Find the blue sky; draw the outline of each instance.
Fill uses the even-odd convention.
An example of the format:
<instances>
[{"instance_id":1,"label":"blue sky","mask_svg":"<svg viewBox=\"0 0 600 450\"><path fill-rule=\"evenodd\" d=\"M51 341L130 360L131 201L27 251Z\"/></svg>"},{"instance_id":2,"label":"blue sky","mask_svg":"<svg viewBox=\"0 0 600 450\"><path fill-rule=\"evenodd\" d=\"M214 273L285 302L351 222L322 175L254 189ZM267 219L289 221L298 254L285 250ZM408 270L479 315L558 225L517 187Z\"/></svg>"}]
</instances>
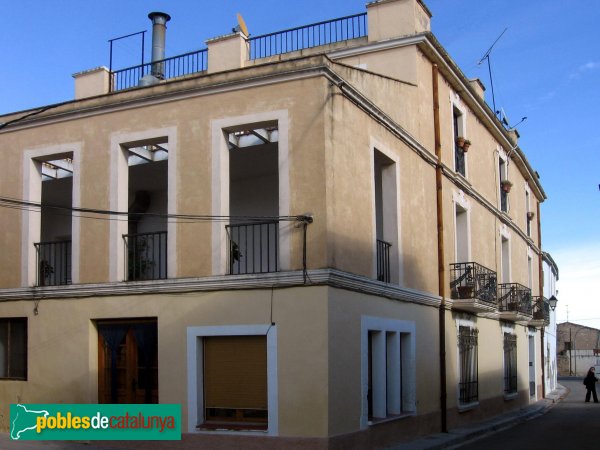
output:
<instances>
[{"instance_id":1,"label":"blue sky","mask_svg":"<svg viewBox=\"0 0 600 450\"><path fill-rule=\"evenodd\" d=\"M580 0L485 0L425 0L433 14L432 31L468 77L480 77L487 88L486 97L491 104L491 91L486 63L477 67L477 62L502 31L509 28L494 48L491 59L497 108L502 107L513 125L526 115L528 119L517 128L521 135L520 144L534 169L538 171L549 199L542 205L543 247L556 259L560 270L558 320L564 322L569 304L569 320L600 328L600 190L600 134L593 131L599 126L600 82L600 2ZM112 0L94 1L72 0L23 0L17 2L1 1L4 18L0 33L3 57L0 88L0 114L73 99L74 84L70 74L109 63L108 39L150 28L147 12L158 10L172 15L167 34L167 57L205 47L204 40L229 32L236 23L235 14L239 12L244 16L251 34L255 35L365 11L365 2L361 0L308 0L289 2L270 0L225 0L209 2L186 0ZM115 59L119 67L137 64L139 60L139 40L130 39L115 47Z\"/></svg>"}]
</instances>

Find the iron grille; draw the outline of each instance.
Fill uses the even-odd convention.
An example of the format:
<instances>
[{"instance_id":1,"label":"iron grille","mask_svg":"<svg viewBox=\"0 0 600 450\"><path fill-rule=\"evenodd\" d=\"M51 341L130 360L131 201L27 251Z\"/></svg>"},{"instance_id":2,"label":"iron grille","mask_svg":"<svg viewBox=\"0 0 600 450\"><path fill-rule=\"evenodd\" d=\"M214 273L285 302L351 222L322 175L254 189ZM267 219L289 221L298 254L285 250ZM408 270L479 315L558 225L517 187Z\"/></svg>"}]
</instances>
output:
<instances>
[{"instance_id":1,"label":"iron grille","mask_svg":"<svg viewBox=\"0 0 600 450\"><path fill-rule=\"evenodd\" d=\"M517 393L517 336L510 333L504 333L504 390L505 394Z\"/></svg>"},{"instance_id":2,"label":"iron grille","mask_svg":"<svg viewBox=\"0 0 600 450\"><path fill-rule=\"evenodd\" d=\"M460 403L466 404L478 401L478 330L464 326L459 327L458 343L460 359L460 370L459 397Z\"/></svg>"}]
</instances>

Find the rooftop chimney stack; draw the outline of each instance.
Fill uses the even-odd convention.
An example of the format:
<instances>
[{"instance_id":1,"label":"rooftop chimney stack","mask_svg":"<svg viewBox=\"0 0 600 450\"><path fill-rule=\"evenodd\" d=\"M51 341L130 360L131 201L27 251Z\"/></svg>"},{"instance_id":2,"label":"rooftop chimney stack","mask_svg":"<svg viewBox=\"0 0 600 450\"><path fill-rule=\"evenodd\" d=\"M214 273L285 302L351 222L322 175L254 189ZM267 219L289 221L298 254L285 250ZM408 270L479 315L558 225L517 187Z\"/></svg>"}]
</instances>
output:
<instances>
[{"instance_id":1,"label":"rooftop chimney stack","mask_svg":"<svg viewBox=\"0 0 600 450\"><path fill-rule=\"evenodd\" d=\"M151 12L147 17L153 22L152 41L152 70L151 72L153 76L160 80L164 79L164 63L156 63L156 61L162 61L165 57L165 48L166 24L171 18L168 14L160 12Z\"/></svg>"}]
</instances>

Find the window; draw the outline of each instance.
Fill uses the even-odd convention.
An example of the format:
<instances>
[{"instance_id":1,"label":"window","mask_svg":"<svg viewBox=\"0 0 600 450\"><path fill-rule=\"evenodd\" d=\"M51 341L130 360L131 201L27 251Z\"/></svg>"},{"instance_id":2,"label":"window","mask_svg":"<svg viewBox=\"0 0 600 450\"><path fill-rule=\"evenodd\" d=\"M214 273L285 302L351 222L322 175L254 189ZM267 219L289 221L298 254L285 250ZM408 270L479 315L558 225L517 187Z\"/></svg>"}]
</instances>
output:
<instances>
[{"instance_id":1,"label":"window","mask_svg":"<svg viewBox=\"0 0 600 450\"><path fill-rule=\"evenodd\" d=\"M416 384L415 379L415 347L414 340L415 328L413 322L371 317L362 317L362 382L363 408L360 425L364 428L372 423L410 413L415 411Z\"/></svg>"},{"instance_id":2,"label":"window","mask_svg":"<svg viewBox=\"0 0 600 450\"><path fill-rule=\"evenodd\" d=\"M525 193L526 199L525 197L526 215L526 228L527 236L531 238L531 223L533 218L533 214L531 211L530 199L530 195L528 190L526 190Z\"/></svg>"},{"instance_id":3,"label":"window","mask_svg":"<svg viewBox=\"0 0 600 450\"><path fill-rule=\"evenodd\" d=\"M504 333L504 394L517 394L517 336L510 333Z\"/></svg>"},{"instance_id":4,"label":"window","mask_svg":"<svg viewBox=\"0 0 600 450\"><path fill-rule=\"evenodd\" d=\"M507 164L505 160L499 157L499 175L500 197L500 203L501 211L508 212L508 190L511 188L505 188L504 183L508 182L507 173Z\"/></svg>"},{"instance_id":5,"label":"window","mask_svg":"<svg viewBox=\"0 0 600 450\"><path fill-rule=\"evenodd\" d=\"M459 332L458 337L460 381L459 382L459 403L464 404L474 403L478 401L478 330L467 326L459 326Z\"/></svg>"},{"instance_id":6,"label":"window","mask_svg":"<svg viewBox=\"0 0 600 450\"><path fill-rule=\"evenodd\" d=\"M453 125L454 137L455 159L455 171L466 177L465 162L465 152L462 146L460 146L457 139L459 136L464 137L464 121L462 113L455 107L453 110Z\"/></svg>"},{"instance_id":7,"label":"window","mask_svg":"<svg viewBox=\"0 0 600 450\"><path fill-rule=\"evenodd\" d=\"M267 435L278 436L277 332L277 325L232 325L187 327L188 365L188 432L197 432L228 431L233 433L248 430L262 431Z\"/></svg>"},{"instance_id":8,"label":"window","mask_svg":"<svg viewBox=\"0 0 600 450\"><path fill-rule=\"evenodd\" d=\"M7 319L0 319L0 378L7 379L27 380L27 318L9 318Z\"/></svg>"},{"instance_id":9,"label":"window","mask_svg":"<svg viewBox=\"0 0 600 450\"><path fill-rule=\"evenodd\" d=\"M373 157L374 167L374 184L376 248L376 279L388 283L398 283L399 279L397 266L395 263L398 259L398 230L397 199L398 186L397 171L397 164L390 158L375 148Z\"/></svg>"},{"instance_id":10,"label":"window","mask_svg":"<svg viewBox=\"0 0 600 450\"><path fill-rule=\"evenodd\" d=\"M456 258L455 262L460 263L468 262L470 260L469 255L468 223L468 214L466 209L455 203L455 220Z\"/></svg>"},{"instance_id":11,"label":"window","mask_svg":"<svg viewBox=\"0 0 600 450\"><path fill-rule=\"evenodd\" d=\"M205 419L203 428L218 428L267 429L268 416L267 369L267 341L266 336L213 336L203 338L204 400L204 415Z\"/></svg>"}]
</instances>

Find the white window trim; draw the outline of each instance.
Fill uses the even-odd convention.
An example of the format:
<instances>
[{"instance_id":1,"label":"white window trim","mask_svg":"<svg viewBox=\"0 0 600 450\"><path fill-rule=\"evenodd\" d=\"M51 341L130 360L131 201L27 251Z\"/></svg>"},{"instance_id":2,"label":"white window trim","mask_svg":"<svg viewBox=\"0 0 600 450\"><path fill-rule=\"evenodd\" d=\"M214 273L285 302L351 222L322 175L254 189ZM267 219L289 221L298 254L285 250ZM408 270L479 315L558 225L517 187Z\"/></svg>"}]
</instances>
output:
<instances>
[{"instance_id":1,"label":"white window trim","mask_svg":"<svg viewBox=\"0 0 600 450\"><path fill-rule=\"evenodd\" d=\"M390 282L403 285L404 279L404 272L402 255L401 222L401 198L400 175L400 163L399 156L389 148L371 136L370 141L370 153L371 161L370 165L371 175L371 195L372 225L373 260L372 265L372 278L376 279L377 275L377 249L376 202L375 178L374 167L375 150L379 152L388 158L393 161L395 172L396 192L396 226L392 227L394 231L390 253L390 262L391 268L397 267L396 271L390 273Z\"/></svg>"},{"instance_id":2,"label":"white window trim","mask_svg":"<svg viewBox=\"0 0 600 450\"><path fill-rule=\"evenodd\" d=\"M230 181L229 166L229 149L222 130L240 125L264 122L277 122L279 137L278 142L279 216L290 216L289 133L289 117L288 110L276 110L259 113L211 120L212 170L212 214L218 216L229 216L229 185ZM226 256L227 242L227 237L224 224L220 222L214 222L212 226L212 275L221 275L227 273L227 260ZM279 265L282 271L289 270L291 266L290 247L291 239L290 239L294 224L289 222L279 222Z\"/></svg>"},{"instance_id":3,"label":"white window trim","mask_svg":"<svg viewBox=\"0 0 600 450\"><path fill-rule=\"evenodd\" d=\"M278 389L277 366L277 325L231 325L229 326L200 326L187 328L188 413L188 432L193 433L247 435L265 434L271 436L278 436ZM262 335L267 337L267 374L268 428L266 432L262 431L250 432L202 430L197 429L197 425L204 422L204 415L203 382L202 378L203 370L203 349L202 338L213 336L252 336Z\"/></svg>"},{"instance_id":4,"label":"white window trim","mask_svg":"<svg viewBox=\"0 0 600 450\"><path fill-rule=\"evenodd\" d=\"M83 142L72 142L51 146L44 146L25 150L23 156L23 200L28 202L41 203L41 195L42 179L41 170L33 159L64 153L73 153L72 208L81 208L81 158ZM41 211L31 211L24 209L22 215L21 282L22 287L34 286L36 281L36 252L33 244L40 239L41 223ZM81 218L73 213L71 229L71 259L72 263L71 278L73 284L79 283L80 257L80 232Z\"/></svg>"},{"instance_id":5,"label":"white window trim","mask_svg":"<svg viewBox=\"0 0 600 450\"><path fill-rule=\"evenodd\" d=\"M416 322L368 316L361 316L361 405L360 426L362 430L369 427L368 416L368 403L367 399L368 387L368 347L369 331L378 331L384 333L396 333L398 338L392 345L400 344L400 370L392 375L402 379L402 386L398 385L398 392L386 392L387 398L391 396L399 396L401 391L401 404L397 405L403 413L412 415L416 414ZM387 352L381 352L381 358L388 357ZM400 334L409 335L400 340Z\"/></svg>"},{"instance_id":6,"label":"white window trim","mask_svg":"<svg viewBox=\"0 0 600 450\"><path fill-rule=\"evenodd\" d=\"M169 127L165 128L147 129L135 132L115 132L110 135L110 207L111 211L128 212L128 174L129 168L126 149L138 142L158 138L165 138L168 142L168 183L167 187L168 205L167 214L175 214L177 210L177 159L178 155L177 136L177 127ZM110 227L109 254L109 281L114 282L123 281L125 277L125 253L122 235L128 233L128 222L111 216ZM176 235L177 225L174 221L168 221L167 230L167 278L176 278L177 270Z\"/></svg>"},{"instance_id":7,"label":"white window trim","mask_svg":"<svg viewBox=\"0 0 600 450\"><path fill-rule=\"evenodd\" d=\"M501 206L501 199L502 191L501 180L509 180L509 172L508 155L501 146L497 150L497 159L496 161L497 175L496 179L498 183L497 198L498 204L497 202L498 208L502 213L508 214L510 211L510 196L507 196L507 206L506 211L502 211ZM500 173L500 163L501 159L504 163L504 172L503 177Z\"/></svg>"}]
</instances>

